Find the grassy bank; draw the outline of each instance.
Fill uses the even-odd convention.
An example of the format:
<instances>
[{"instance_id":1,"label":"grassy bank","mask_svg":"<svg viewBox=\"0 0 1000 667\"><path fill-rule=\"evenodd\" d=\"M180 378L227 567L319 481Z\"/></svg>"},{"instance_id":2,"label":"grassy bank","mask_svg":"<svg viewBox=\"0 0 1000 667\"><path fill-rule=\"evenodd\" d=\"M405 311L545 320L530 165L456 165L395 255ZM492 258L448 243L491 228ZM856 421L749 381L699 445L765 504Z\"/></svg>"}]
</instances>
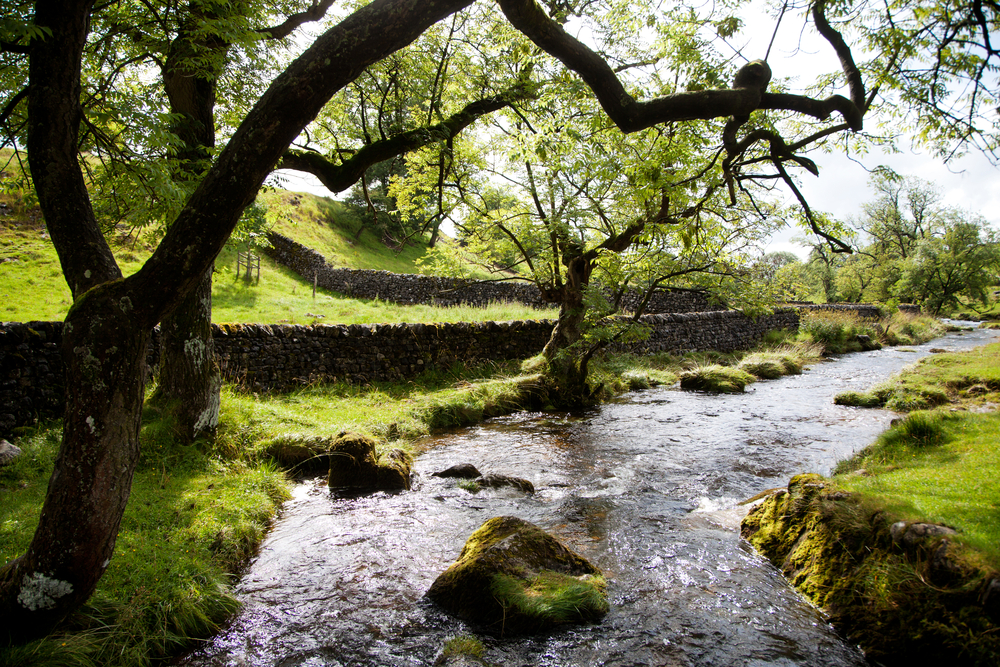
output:
<instances>
[{"instance_id":1,"label":"grassy bank","mask_svg":"<svg viewBox=\"0 0 1000 667\"><path fill-rule=\"evenodd\" d=\"M517 304L504 304L481 308L458 307L442 308L422 305L406 306L376 300L356 299L318 288L314 296L311 282L262 255L260 280L248 283L235 273L237 244L227 244L216 261L213 288L213 321L236 322L309 324L318 322L335 323L496 321L555 317L556 308L537 309ZM71 295L61 271L59 260L32 192L16 186L25 182L16 163L11 163L0 175L0 288L0 321L62 321L71 303ZM274 190L262 194L273 229L320 252L333 266L360 269L376 269L404 273L419 273L418 261L426 252L426 238L414 239L398 252L386 246L374 231L362 228L354 212L342 203L308 194ZM160 236L156 230L113 230L106 238L125 276L133 274L151 254ZM11 153L0 149L0 166Z\"/></svg>"},{"instance_id":2,"label":"grassy bank","mask_svg":"<svg viewBox=\"0 0 1000 667\"><path fill-rule=\"evenodd\" d=\"M934 410L913 410L870 446L838 466L835 477L826 481L814 475L793 478L786 493L772 495L744 520L743 534L788 576L796 586L829 612L834 623L875 660L884 664L925 664L930 660L948 660L970 665L1000 664L1000 412L1000 343L968 352L930 356L872 392L900 411L934 403Z\"/></svg>"},{"instance_id":3,"label":"grassy bank","mask_svg":"<svg viewBox=\"0 0 1000 667\"><path fill-rule=\"evenodd\" d=\"M929 341L945 332L945 326L936 319L925 316L911 315L898 312L878 320L860 317L854 312L808 311L802 314L799 332L773 331L767 335L761 350L749 354L719 355L708 363L691 365L680 374L681 387L688 389L730 393L742 392L750 383L802 372L802 367L826 355L877 349L884 345L916 344Z\"/></svg>"}]
</instances>

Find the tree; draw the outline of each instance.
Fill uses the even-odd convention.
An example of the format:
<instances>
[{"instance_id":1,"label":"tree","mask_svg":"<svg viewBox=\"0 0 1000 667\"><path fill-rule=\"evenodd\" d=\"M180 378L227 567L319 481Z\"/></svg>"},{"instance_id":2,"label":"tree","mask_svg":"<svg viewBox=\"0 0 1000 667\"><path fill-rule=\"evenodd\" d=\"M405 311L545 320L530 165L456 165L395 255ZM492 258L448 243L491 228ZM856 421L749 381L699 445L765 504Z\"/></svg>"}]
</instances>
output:
<instances>
[{"instance_id":1,"label":"tree","mask_svg":"<svg viewBox=\"0 0 1000 667\"><path fill-rule=\"evenodd\" d=\"M944 307L957 305L959 298L986 303L986 289L994 277L995 237L981 217L939 205L940 197L931 183L916 178L903 176L884 168L874 171L871 181L878 195L873 201L863 204L860 218L848 222L857 231L857 253L830 269L836 274L833 283L840 298L853 301L910 301L922 303L936 314Z\"/></svg>"},{"instance_id":2,"label":"tree","mask_svg":"<svg viewBox=\"0 0 1000 667\"><path fill-rule=\"evenodd\" d=\"M445 180L451 179L458 137L480 119L533 95L530 67L521 67L503 48L499 54L489 53L502 20L491 10L473 6L425 32L417 42L373 66L324 109L299 144L285 153L278 167L310 173L334 194L352 188L348 202L366 210L358 234L367 227L377 231L386 243L396 247L416 235L430 231L429 247L435 246L440 225L448 212L442 198L436 196ZM426 198L419 211L407 205L407 214L401 217L391 187L393 180L401 178L416 164L403 156L421 153L419 169L432 171L435 186L409 196Z\"/></svg>"},{"instance_id":3,"label":"tree","mask_svg":"<svg viewBox=\"0 0 1000 667\"><path fill-rule=\"evenodd\" d=\"M74 301L62 330L68 399L63 424L63 440L33 540L23 555L0 569L0 612L9 641L23 641L44 632L88 598L112 556L137 457L146 346L152 326L174 311L197 286L263 182L289 146L331 98L373 64L405 47L436 23L470 5L472 0L378 0L361 6L318 37L305 52L278 74L247 112L166 231L154 253L137 273L124 278L100 230L79 164L81 125L86 125L82 107L82 62L95 9L92 0L37 0L30 22L21 13L13 21L30 26L18 34L5 33L0 41L5 52L28 57L26 147L35 188L67 281L73 287ZM809 169L812 163L795 152L837 131L861 130L868 100L862 74L841 34L829 23L825 1L813 5L808 15L838 56L850 95L815 99L805 95L768 91L771 70L765 62L752 62L737 71L731 88L682 89L650 88L648 93L619 77L623 72L569 34L532 0L499 0L506 19L535 45L573 71L592 92L616 127L627 134L655 127L683 127L695 120L725 119L720 152L723 182L732 196L760 178L794 185L787 170L797 166ZM766 118L787 116L825 119L834 113L845 122L825 126L790 144ZM593 4L554 3L549 9L556 15L592 10ZM624 3L613 13L636 18L635 7ZM146 20L155 20L156 4L141 3ZM586 259L592 249L570 250L565 257ZM618 240L641 234L631 222ZM588 268L579 263L569 269L581 276ZM831 7L835 20L844 8ZM731 31L731 20L720 28Z\"/></svg>"},{"instance_id":4,"label":"tree","mask_svg":"<svg viewBox=\"0 0 1000 667\"><path fill-rule=\"evenodd\" d=\"M919 243L915 253L906 264L895 292L903 299L919 303L936 316L945 308L958 308L960 298L987 306L990 299L990 288L1000 282L1000 244L996 232L990 230L981 217L957 214L945 224L943 232L926 238Z\"/></svg>"}]
</instances>

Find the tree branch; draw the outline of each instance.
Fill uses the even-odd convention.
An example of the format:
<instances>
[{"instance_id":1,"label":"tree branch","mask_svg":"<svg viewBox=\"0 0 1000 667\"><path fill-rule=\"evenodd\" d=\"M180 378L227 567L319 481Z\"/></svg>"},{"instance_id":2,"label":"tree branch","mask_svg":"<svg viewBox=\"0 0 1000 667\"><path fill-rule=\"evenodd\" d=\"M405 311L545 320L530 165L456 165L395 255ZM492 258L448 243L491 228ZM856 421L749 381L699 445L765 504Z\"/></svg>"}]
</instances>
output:
<instances>
[{"instance_id":1,"label":"tree branch","mask_svg":"<svg viewBox=\"0 0 1000 667\"><path fill-rule=\"evenodd\" d=\"M318 3L314 0L312 5L305 11L290 15L281 25L259 29L256 32L263 35L268 39L280 39L287 36L297 28L307 22L317 21L325 15L334 0L322 0Z\"/></svg>"},{"instance_id":2,"label":"tree branch","mask_svg":"<svg viewBox=\"0 0 1000 667\"><path fill-rule=\"evenodd\" d=\"M762 107L764 86L755 85L764 61L754 61L739 71L733 89L691 91L668 95L643 102L636 101L625 89L613 70L603 58L566 32L561 26L550 18L534 0L498 0L510 23L541 48L578 74L594 92L605 112L624 133L635 132L664 122L746 116L758 108L786 109L826 118L833 109L842 112L852 128L860 129L860 118L864 102L864 89L849 50L840 35L826 24L821 32L834 46L848 75L854 107L844 98L821 101L794 95L769 97L769 106ZM822 12L814 12L814 16L825 22Z\"/></svg>"},{"instance_id":3,"label":"tree branch","mask_svg":"<svg viewBox=\"0 0 1000 667\"><path fill-rule=\"evenodd\" d=\"M402 154L436 142L451 139L482 116L508 106L515 100L526 96L525 88L518 86L501 94L473 102L437 125L419 128L367 144L339 165L318 152L292 149L286 150L276 168L297 170L313 174L332 192L341 192L356 183L369 167Z\"/></svg>"}]
</instances>

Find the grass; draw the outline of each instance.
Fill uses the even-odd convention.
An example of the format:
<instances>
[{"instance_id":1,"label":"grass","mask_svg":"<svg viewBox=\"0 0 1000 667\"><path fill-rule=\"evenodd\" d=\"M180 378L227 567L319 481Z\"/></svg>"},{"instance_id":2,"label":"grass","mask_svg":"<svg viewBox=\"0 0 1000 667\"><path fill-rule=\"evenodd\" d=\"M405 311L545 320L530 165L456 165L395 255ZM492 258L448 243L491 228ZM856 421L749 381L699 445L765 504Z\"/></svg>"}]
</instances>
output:
<instances>
[{"instance_id":1,"label":"grass","mask_svg":"<svg viewBox=\"0 0 1000 667\"><path fill-rule=\"evenodd\" d=\"M971 351L958 353L942 353L922 358L915 366L884 383L879 384L866 392L845 392L837 395L834 400L837 404L867 407L883 407L902 412L932 408L950 403L960 402L967 406L983 406L1000 401L1000 343L994 343Z\"/></svg>"},{"instance_id":2,"label":"grass","mask_svg":"<svg viewBox=\"0 0 1000 667\"><path fill-rule=\"evenodd\" d=\"M838 354L871 349L871 344L906 345L921 343L939 336L945 331L944 325L934 318L897 312L881 320L860 317L856 312L810 311L802 314L798 340L820 344L826 354Z\"/></svg>"},{"instance_id":3,"label":"grass","mask_svg":"<svg viewBox=\"0 0 1000 667\"><path fill-rule=\"evenodd\" d=\"M710 364L691 370L683 372L680 376L680 384L682 388L696 390L723 393L736 393L743 392L746 386L755 381L754 376L747 372L738 368L716 364Z\"/></svg>"},{"instance_id":4,"label":"grass","mask_svg":"<svg viewBox=\"0 0 1000 667\"><path fill-rule=\"evenodd\" d=\"M543 570L526 582L519 578L503 574L494 575L491 582L490 592L506 611L518 613L529 619L536 619L544 628L553 625L598 619L609 611L606 580L600 575L577 577L549 570Z\"/></svg>"},{"instance_id":5,"label":"grass","mask_svg":"<svg viewBox=\"0 0 1000 667\"><path fill-rule=\"evenodd\" d=\"M779 342L770 346L764 343L759 350L746 353L716 354L701 362L689 361L688 368L679 374L681 388L722 393L738 393L744 391L746 386L760 379L774 379L786 375L801 373L804 366L820 358L823 349L817 344L812 342L789 343L787 336L772 339Z\"/></svg>"},{"instance_id":6,"label":"grass","mask_svg":"<svg viewBox=\"0 0 1000 667\"><path fill-rule=\"evenodd\" d=\"M862 395L874 405L910 412L908 416L881 436L878 441L838 467L837 482L846 488L876 496L899 513L960 528L961 539L988 556L992 566L1000 570L1000 414L995 410L1000 402L1000 342L965 352L937 354L924 358L894 378ZM864 475L847 474L863 469Z\"/></svg>"},{"instance_id":7,"label":"grass","mask_svg":"<svg viewBox=\"0 0 1000 667\"><path fill-rule=\"evenodd\" d=\"M461 656L467 656L481 661L485 652L485 648L481 640L471 635L461 635L448 639L443 645L440 658L444 659Z\"/></svg>"},{"instance_id":8,"label":"grass","mask_svg":"<svg viewBox=\"0 0 1000 667\"><path fill-rule=\"evenodd\" d=\"M221 459L193 447L177 446L156 414L146 414L142 442L142 454L116 544L115 554L90 601L55 633L22 647L0 648L0 665L147 665L176 653L194 640L216 632L239 606L229 589L233 574L243 567L260 542L280 504L288 497L284 474L271 464ZM51 424L33 430L14 440L24 452L13 465L0 470L0 562L7 562L24 551L33 534L60 439L59 425Z\"/></svg>"},{"instance_id":9,"label":"grass","mask_svg":"<svg viewBox=\"0 0 1000 667\"><path fill-rule=\"evenodd\" d=\"M876 498L888 511L904 520L945 524L960 530L957 539L984 556L990 567L1000 571L1000 413L949 412L940 409L933 411L916 411L887 431L872 445L838 466L836 482L842 488Z\"/></svg>"},{"instance_id":10,"label":"grass","mask_svg":"<svg viewBox=\"0 0 1000 667\"><path fill-rule=\"evenodd\" d=\"M555 318L556 308L539 309L519 304L496 304L480 308L460 306L399 305L378 300L353 299L319 288L314 296L311 282L262 255L260 282L249 282L235 277L236 247L226 246L216 261L213 288L213 322L236 322L310 324L319 322L334 323L499 321ZM13 188L17 180L15 166L9 166L0 181L0 204L5 204L0 222L0 321L62 321L71 303L70 291L62 275L60 263L32 194ZM326 197L272 190L261 197L275 211L276 230L322 253L335 266L417 273L416 261L427 251L423 241L408 244L399 254L386 246L370 229L358 234L359 225L347 207ZM157 239L156 232L144 232L138 237L117 232L107 239L125 276L135 273L154 250Z\"/></svg>"},{"instance_id":11,"label":"grass","mask_svg":"<svg viewBox=\"0 0 1000 667\"><path fill-rule=\"evenodd\" d=\"M973 350L929 356L869 391L839 394L836 402L853 405L884 406L908 413L868 447L838 465L831 481L805 474L792 479L787 494L771 495L743 521L744 535L788 575L799 589L829 612L834 625L862 647L873 662L889 664L931 663L950 660L969 665L995 665L1000 657L1000 641L995 611L983 603L986 586L1000 574L1000 381L1000 343ZM942 524L958 533L908 547L897 544L890 527L898 522Z\"/></svg>"}]
</instances>

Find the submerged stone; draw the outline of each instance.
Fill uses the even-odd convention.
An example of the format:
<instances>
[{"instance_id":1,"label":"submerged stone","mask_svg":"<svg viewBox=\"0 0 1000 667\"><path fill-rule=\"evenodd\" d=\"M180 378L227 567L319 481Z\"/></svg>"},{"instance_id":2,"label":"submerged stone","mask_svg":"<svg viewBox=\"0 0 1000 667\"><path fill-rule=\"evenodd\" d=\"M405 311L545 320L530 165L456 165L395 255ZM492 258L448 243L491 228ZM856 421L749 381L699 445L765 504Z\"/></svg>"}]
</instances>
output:
<instances>
[{"instance_id":1,"label":"submerged stone","mask_svg":"<svg viewBox=\"0 0 1000 667\"><path fill-rule=\"evenodd\" d=\"M596 621L609 611L605 581L596 567L533 524L515 517L505 516L490 519L469 537L457 561L436 579L426 596L463 620L483 625L487 631L502 635L540 632L562 624Z\"/></svg>"},{"instance_id":2,"label":"submerged stone","mask_svg":"<svg viewBox=\"0 0 1000 667\"><path fill-rule=\"evenodd\" d=\"M473 464L467 463L453 465L444 470L432 473L433 477L451 478L472 479L480 477L481 473Z\"/></svg>"},{"instance_id":3,"label":"submerged stone","mask_svg":"<svg viewBox=\"0 0 1000 667\"><path fill-rule=\"evenodd\" d=\"M480 477L476 480L479 485L491 488L512 487L516 488L525 493L534 494L534 487L531 481L521 478L498 474L487 474Z\"/></svg>"},{"instance_id":4,"label":"submerged stone","mask_svg":"<svg viewBox=\"0 0 1000 667\"><path fill-rule=\"evenodd\" d=\"M349 432L342 434L331 443L329 454L330 466L328 480L328 486L333 489L370 490L408 490L410 486L410 471L413 459L403 450L394 449L382 455L378 452L378 441L370 436Z\"/></svg>"}]
</instances>

